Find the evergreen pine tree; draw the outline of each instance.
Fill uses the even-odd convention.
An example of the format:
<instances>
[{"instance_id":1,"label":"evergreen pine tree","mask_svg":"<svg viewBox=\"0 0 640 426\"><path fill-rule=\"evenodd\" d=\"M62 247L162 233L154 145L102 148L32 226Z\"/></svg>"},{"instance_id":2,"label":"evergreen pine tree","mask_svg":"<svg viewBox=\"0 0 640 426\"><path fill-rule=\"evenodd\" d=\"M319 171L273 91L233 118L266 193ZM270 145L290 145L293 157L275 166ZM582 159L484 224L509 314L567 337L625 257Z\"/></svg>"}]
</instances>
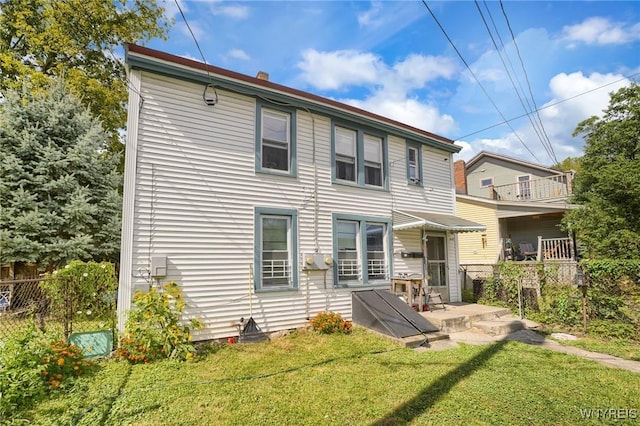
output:
<instances>
[{"instance_id":1,"label":"evergreen pine tree","mask_svg":"<svg viewBox=\"0 0 640 426\"><path fill-rule=\"evenodd\" d=\"M57 81L45 92L32 90L27 86L20 92L10 91L5 93L5 101L0 107L0 262L36 262L43 270L58 267L71 260L116 260L119 248L121 197L118 192L121 178L116 169L119 158L104 154L109 141L108 136L99 123L75 96L70 94L63 82Z\"/></svg>"}]
</instances>

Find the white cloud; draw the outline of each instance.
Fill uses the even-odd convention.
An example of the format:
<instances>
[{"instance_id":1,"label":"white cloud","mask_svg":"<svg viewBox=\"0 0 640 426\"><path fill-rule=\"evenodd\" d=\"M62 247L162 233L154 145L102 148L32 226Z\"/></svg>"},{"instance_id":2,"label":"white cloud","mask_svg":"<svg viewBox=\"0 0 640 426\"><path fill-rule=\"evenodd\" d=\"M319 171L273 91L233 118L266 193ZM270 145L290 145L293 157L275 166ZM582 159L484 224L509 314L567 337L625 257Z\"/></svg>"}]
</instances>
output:
<instances>
[{"instance_id":1,"label":"white cloud","mask_svg":"<svg viewBox=\"0 0 640 426\"><path fill-rule=\"evenodd\" d=\"M580 72L569 73L560 73L550 79L549 86L552 99L542 105L539 112L546 133L552 144L558 162L569 156L573 157L582 155L584 140L579 136L574 138L572 135L578 123L594 115L601 116L603 110L607 108L610 99L609 94L631 83L621 74L607 74L593 73L587 76ZM515 130L529 149L536 155L534 159L512 131L500 138L490 139L480 139L458 142L464 149L457 155L467 161L480 151L484 150L525 159L549 166L555 162L541 144L540 139L529 122L524 120Z\"/></svg>"},{"instance_id":2,"label":"white cloud","mask_svg":"<svg viewBox=\"0 0 640 426\"><path fill-rule=\"evenodd\" d=\"M248 18L249 14L249 9L247 6L235 5L223 5L223 2L216 1L211 8L212 15L223 15L231 18L238 19L244 19Z\"/></svg>"},{"instance_id":3,"label":"white cloud","mask_svg":"<svg viewBox=\"0 0 640 426\"><path fill-rule=\"evenodd\" d=\"M241 49L232 49L227 52L226 56L232 59L246 60L250 60L250 56L244 51Z\"/></svg>"},{"instance_id":4,"label":"white cloud","mask_svg":"<svg viewBox=\"0 0 640 426\"><path fill-rule=\"evenodd\" d=\"M344 102L357 107L395 120L412 126L421 129L438 134L442 134L450 132L455 126L454 118L445 114L441 114L436 106L420 102L415 99L394 99L386 96L383 90L373 96L363 100L342 100Z\"/></svg>"},{"instance_id":5,"label":"white cloud","mask_svg":"<svg viewBox=\"0 0 640 426\"><path fill-rule=\"evenodd\" d=\"M380 27L384 22L381 16L383 7L381 2L373 1L370 9L365 12L358 14L357 19L361 27L374 27L372 28Z\"/></svg>"},{"instance_id":6,"label":"white cloud","mask_svg":"<svg viewBox=\"0 0 640 426\"><path fill-rule=\"evenodd\" d=\"M405 82L413 88L421 88L428 82L440 78L451 79L457 70L456 62L451 58L436 56L427 56L415 54L411 54L405 60L394 65L393 70L398 78Z\"/></svg>"},{"instance_id":7,"label":"white cloud","mask_svg":"<svg viewBox=\"0 0 640 426\"><path fill-rule=\"evenodd\" d=\"M563 34L565 39L574 42L582 42L588 44L606 45L615 44L622 44L636 40L640 40L640 22L630 26L620 22L612 22L606 18L598 17L591 17L578 24L563 27Z\"/></svg>"},{"instance_id":8,"label":"white cloud","mask_svg":"<svg viewBox=\"0 0 640 426\"><path fill-rule=\"evenodd\" d=\"M452 78L457 70L457 65L451 58L436 56L426 56L413 54L391 66L387 64L378 56L371 53L352 50L343 50L328 52L320 52L313 49L307 49L302 54L302 59L297 65L302 71L301 79L306 83L320 90L344 90L351 87L367 89L370 93L359 99L343 99L341 101L424 130L442 134L449 132L456 126L451 115L441 114L435 105L411 95L413 91L424 88L427 83L442 78Z\"/></svg>"},{"instance_id":9,"label":"white cloud","mask_svg":"<svg viewBox=\"0 0 640 426\"><path fill-rule=\"evenodd\" d=\"M341 50L330 52L319 52L313 49L307 49L302 54L303 60L297 64L303 72L302 79L316 88L324 90L336 90L351 85L361 85L375 83L384 71L384 65L380 57L370 53L364 53L352 50Z\"/></svg>"}]
</instances>

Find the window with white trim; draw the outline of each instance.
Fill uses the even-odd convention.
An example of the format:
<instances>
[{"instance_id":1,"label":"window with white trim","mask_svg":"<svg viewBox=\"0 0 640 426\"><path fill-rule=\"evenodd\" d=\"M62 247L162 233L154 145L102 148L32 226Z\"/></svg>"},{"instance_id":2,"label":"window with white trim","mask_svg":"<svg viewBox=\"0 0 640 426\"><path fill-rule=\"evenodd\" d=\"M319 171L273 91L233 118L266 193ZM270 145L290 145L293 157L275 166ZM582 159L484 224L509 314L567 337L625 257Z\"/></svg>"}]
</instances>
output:
<instances>
[{"instance_id":1,"label":"window with white trim","mask_svg":"<svg viewBox=\"0 0 640 426\"><path fill-rule=\"evenodd\" d=\"M352 184L363 187L388 188L388 177L386 136L375 135L375 131L371 131L335 125L333 126L332 151L333 159L332 180L337 183Z\"/></svg>"},{"instance_id":2,"label":"window with white trim","mask_svg":"<svg viewBox=\"0 0 640 426\"><path fill-rule=\"evenodd\" d=\"M359 233L359 222L353 221L336 221L337 232L337 249L338 253L337 264L339 281L354 281L359 280L361 269L359 259L360 258L358 237Z\"/></svg>"},{"instance_id":3,"label":"window with white trim","mask_svg":"<svg viewBox=\"0 0 640 426\"><path fill-rule=\"evenodd\" d=\"M345 128L335 127L335 175L336 179L355 182L357 181L357 151L356 132Z\"/></svg>"},{"instance_id":4,"label":"window with white trim","mask_svg":"<svg viewBox=\"0 0 640 426\"><path fill-rule=\"evenodd\" d=\"M491 177L489 178L485 178L480 180L480 184L482 188L487 187L493 185L493 178Z\"/></svg>"},{"instance_id":5,"label":"window with white trim","mask_svg":"<svg viewBox=\"0 0 640 426\"><path fill-rule=\"evenodd\" d=\"M518 197L521 199L531 199L531 188L530 175L522 175L517 177L518 183Z\"/></svg>"},{"instance_id":6,"label":"window with white trim","mask_svg":"<svg viewBox=\"0 0 640 426\"><path fill-rule=\"evenodd\" d=\"M297 243L296 232L297 212L278 209L268 209L256 208L255 250L256 254L255 268L255 286L257 290L282 290L297 288L297 255Z\"/></svg>"},{"instance_id":7,"label":"window with white trim","mask_svg":"<svg viewBox=\"0 0 640 426\"><path fill-rule=\"evenodd\" d=\"M416 185L422 185L422 162L420 145L416 143L412 143L408 142L406 151L407 165L407 180L409 184Z\"/></svg>"},{"instance_id":8,"label":"window with white trim","mask_svg":"<svg viewBox=\"0 0 640 426\"><path fill-rule=\"evenodd\" d=\"M364 137L364 161L365 181L365 185L382 186L383 182L383 175L382 164L383 160L382 151L382 138L372 136L365 134Z\"/></svg>"},{"instance_id":9,"label":"window with white trim","mask_svg":"<svg viewBox=\"0 0 640 426\"><path fill-rule=\"evenodd\" d=\"M268 104L264 105L259 100L257 104L256 143L256 172L296 176L295 130L295 109L280 107L272 107Z\"/></svg>"},{"instance_id":10,"label":"window with white trim","mask_svg":"<svg viewBox=\"0 0 640 426\"><path fill-rule=\"evenodd\" d=\"M356 216L334 215L334 243L335 273L336 285L341 286L364 285L373 285L380 283L388 282L390 276L389 241L390 235L389 231L390 221L382 222L372 218L363 218Z\"/></svg>"}]
</instances>

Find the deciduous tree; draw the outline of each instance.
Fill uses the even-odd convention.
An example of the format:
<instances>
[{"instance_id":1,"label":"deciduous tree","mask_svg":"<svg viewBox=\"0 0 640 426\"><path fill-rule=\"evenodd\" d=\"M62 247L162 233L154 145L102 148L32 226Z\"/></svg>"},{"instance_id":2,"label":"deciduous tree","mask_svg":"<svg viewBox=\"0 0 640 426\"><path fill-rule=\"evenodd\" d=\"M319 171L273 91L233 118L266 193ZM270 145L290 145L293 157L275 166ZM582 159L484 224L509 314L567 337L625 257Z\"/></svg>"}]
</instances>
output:
<instances>
[{"instance_id":1,"label":"deciduous tree","mask_svg":"<svg viewBox=\"0 0 640 426\"><path fill-rule=\"evenodd\" d=\"M582 205L580 209L571 212L565 219L568 225L577 232L581 240L585 243L590 258L620 258L625 259L640 258L640 84L636 82L611 94L610 102L602 117L592 117L579 123L573 135L583 134L585 139L585 151L581 163L581 169L574 181L574 202Z\"/></svg>"},{"instance_id":2,"label":"deciduous tree","mask_svg":"<svg viewBox=\"0 0 640 426\"><path fill-rule=\"evenodd\" d=\"M118 142L118 130L124 128L126 117L125 103L127 95L125 71L121 61L114 52L125 42L140 43L155 37L166 37L169 23L164 17L164 11L154 0L1 0L0 5L0 94L9 89L21 90L22 81L29 81L33 89L46 88L52 78L63 76L69 88L101 121L109 136L110 150L121 151L124 146Z\"/></svg>"}]
</instances>

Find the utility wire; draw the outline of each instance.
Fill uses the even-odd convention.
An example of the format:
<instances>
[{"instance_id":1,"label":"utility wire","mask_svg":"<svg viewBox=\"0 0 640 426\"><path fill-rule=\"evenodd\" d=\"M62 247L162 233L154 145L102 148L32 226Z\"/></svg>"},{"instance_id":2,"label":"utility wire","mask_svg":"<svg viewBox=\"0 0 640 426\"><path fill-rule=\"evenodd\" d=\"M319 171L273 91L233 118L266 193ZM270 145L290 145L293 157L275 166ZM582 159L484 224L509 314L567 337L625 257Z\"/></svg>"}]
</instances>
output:
<instances>
[{"instance_id":1,"label":"utility wire","mask_svg":"<svg viewBox=\"0 0 640 426\"><path fill-rule=\"evenodd\" d=\"M527 105L525 105L525 101L517 87L506 63L501 50L498 46L491 30L477 0L474 0L474 2L495 49L504 68L514 90L518 98L523 109L527 115L533 129L550 158L552 158L550 150L546 145L545 142L536 122L532 118L529 111L533 109L527 99ZM495 30L504 50L504 43L503 43L496 25L492 18L492 21ZM487 7L487 11L490 17L490 12ZM486 1L484 1L485 7L487 6ZM521 91L524 95L524 90ZM505 51L505 56L507 56Z\"/></svg>"},{"instance_id":2,"label":"utility wire","mask_svg":"<svg viewBox=\"0 0 640 426\"><path fill-rule=\"evenodd\" d=\"M552 158L557 165L559 162L557 158L553 149L553 145L550 140L547 134L543 124L540 116L537 112L537 106L533 94L529 78L517 43L507 15L505 10L504 5L502 0L500 0L500 5L508 28L520 62L522 67L529 91L530 96L536 111L536 113L540 126L545 137L549 148L552 154Z\"/></svg>"},{"instance_id":3,"label":"utility wire","mask_svg":"<svg viewBox=\"0 0 640 426\"><path fill-rule=\"evenodd\" d=\"M634 77L640 75L640 72L631 74L622 78L605 84L589 90L561 100L552 103L540 108L535 111L537 112L546 109L579 97L588 94L606 87ZM505 124L512 121L522 118L529 114L523 114L518 116L513 117L505 121L500 122L484 128L473 132L453 139L455 141L460 141L468 137Z\"/></svg>"},{"instance_id":4,"label":"utility wire","mask_svg":"<svg viewBox=\"0 0 640 426\"><path fill-rule=\"evenodd\" d=\"M209 85L205 86L203 94L203 98L204 102L208 105L213 105L217 104L218 100L218 94L212 79L209 69L208 64L202 50L197 39L194 34L188 21L180 5L178 0L174 0L177 7L183 20L189 31L202 58L209 81ZM207 90L210 86L213 90L216 98L208 98L207 94Z\"/></svg>"},{"instance_id":5,"label":"utility wire","mask_svg":"<svg viewBox=\"0 0 640 426\"><path fill-rule=\"evenodd\" d=\"M504 123L506 123L517 138L530 155L539 162L540 161L531 149L526 144L504 116L487 91L474 73L469 65L446 32L433 12L426 2L425 0L422 0L422 2L440 29L451 45L474 79L483 92L487 97L502 119Z\"/></svg>"}]
</instances>

